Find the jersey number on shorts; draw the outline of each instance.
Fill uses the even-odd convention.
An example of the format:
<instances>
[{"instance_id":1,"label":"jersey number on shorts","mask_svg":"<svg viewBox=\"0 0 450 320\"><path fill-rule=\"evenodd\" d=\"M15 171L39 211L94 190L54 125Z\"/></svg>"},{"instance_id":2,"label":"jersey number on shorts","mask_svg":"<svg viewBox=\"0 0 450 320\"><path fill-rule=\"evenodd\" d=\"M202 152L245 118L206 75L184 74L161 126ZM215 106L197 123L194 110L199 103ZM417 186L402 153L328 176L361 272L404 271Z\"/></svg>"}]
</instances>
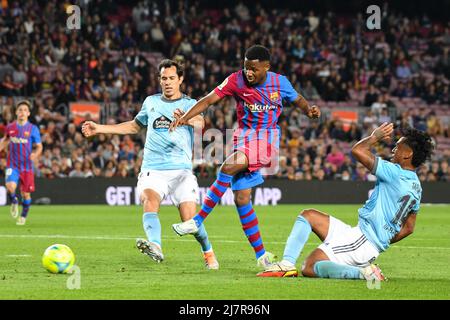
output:
<instances>
[{"instance_id":1,"label":"jersey number on shorts","mask_svg":"<svg viewBox=\"0 0 450 320\"><path fill-rule=\"evenodd\" d=\"M405 195L404 197L400 198L398 202L401 204L401 205L392 221L393 224L399 224L397 223L403 224L404 220L410 211L412 210L416 203L416 201L414 198L410 203L411 196L409 195Z\"/></svg>"}]
</instances>

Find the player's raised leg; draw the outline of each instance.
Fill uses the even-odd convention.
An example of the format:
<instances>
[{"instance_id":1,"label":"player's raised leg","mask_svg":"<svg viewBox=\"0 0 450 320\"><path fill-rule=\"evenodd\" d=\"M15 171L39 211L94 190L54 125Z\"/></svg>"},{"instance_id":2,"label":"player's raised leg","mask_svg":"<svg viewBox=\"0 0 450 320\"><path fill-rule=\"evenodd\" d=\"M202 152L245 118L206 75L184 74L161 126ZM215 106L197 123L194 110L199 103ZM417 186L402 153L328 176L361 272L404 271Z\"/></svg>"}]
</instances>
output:
<instances>
[{"instance_id":1,"label":"player's raised leg","mask_svg":"<svg viewBox=\"0 0 450 320\"><path fill-rule=\"evenodd\" d=\"M230 185L234 175L247 169L248 165L248 161L246 156L244 153L237 151L228 157L223 164L215 181L208 190L198 214L192 218L182 223L174 224L172 227L177 234L181 236L188 234L193 234L197 232L199 227L208 216L222 197Z\"/></svg>"},{"instance_id":2,"label":"player's raised leg","mask_svg":"<svg viewBox=\"0 0 450 320\"><path fill-rule=\"evenodd\" d=\"M147 239L136 239L136 246L140 251L159 263L164 260L161 244L161 224L158 215L161 197L157 192L151 189L144 189L141 193L141 201L143 205L144 212L143 217L143 227L147 237Z\"/></svg>"}]
</instances>

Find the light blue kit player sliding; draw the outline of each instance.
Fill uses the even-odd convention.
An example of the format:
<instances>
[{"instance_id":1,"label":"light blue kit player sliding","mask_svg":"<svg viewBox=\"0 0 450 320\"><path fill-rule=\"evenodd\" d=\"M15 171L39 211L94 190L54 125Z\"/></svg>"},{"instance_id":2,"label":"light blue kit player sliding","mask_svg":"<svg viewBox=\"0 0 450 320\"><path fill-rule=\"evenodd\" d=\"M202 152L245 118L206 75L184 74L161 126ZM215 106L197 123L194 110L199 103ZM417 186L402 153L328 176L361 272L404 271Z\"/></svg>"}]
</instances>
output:
<instances>
[{"instance_id":1,"label":"light blue kit player sliding","mask_svg":"<svg viewBox=\"0 0 450 320\"><path fill-rule=\"evenodd\" d=\"M380 253L386 251L392 243L397 242L413 233L422 193L421 185L415 170L425 162L432 155L433 145L431 139L426 133L410 128L404 130L403 135L398 141L394 149L391 161L386 161L372 154L371 148L380 141L389 141L394 125L385 123L373 131L372 135L358 142L352 149L352 155L378 178L374 191L363 207L359 209L359 219L357 227L352 227L333 217L314 209L303 210L297 218L286 245L282 261L274 264L257 275L264 277L282 277L297 276L296 262L312 230L320 239L324 242L307 257L302 267L302 276L311 277L345 279L362 279L383 281L385 278L379 267L373 263Z\"/></svg>"},{"instance_id":2,"label":"light blue kit player sliding","mask_svg":"<svg viewBox=\"0 0 450 320\"><path fill-rule=\"evenodd\" d=\"M170 196L173 203L178 207L182 222L191 219L196 213L196 205L198 198L198 182L192 171L193 126L203 128L204 122L202 115L192 118L188 125L169 132L170 123L174 120L174 115L180 116L195 104L196 100L192 99L181 93L180 89L184 73L183 66L175 61L165 59L159 65L159 74L162 93L150 96L145 99L141 110L134 120L114 125L102 125L89 121L85 122L82 127L83 134L88 137L98 134L136 134L143 128L147 127L147 132L142 165L138 180L137 187L144 210L143 219L143 225L148 239L137 239L136 245L139 250L159 263L164 259L161 247L161 227L158 215L161 201L165 198ZM218 269L219 265L211 246L204 225L195 233L195 237L201 246L207 269Z\"/></svg>"}]
</instances>

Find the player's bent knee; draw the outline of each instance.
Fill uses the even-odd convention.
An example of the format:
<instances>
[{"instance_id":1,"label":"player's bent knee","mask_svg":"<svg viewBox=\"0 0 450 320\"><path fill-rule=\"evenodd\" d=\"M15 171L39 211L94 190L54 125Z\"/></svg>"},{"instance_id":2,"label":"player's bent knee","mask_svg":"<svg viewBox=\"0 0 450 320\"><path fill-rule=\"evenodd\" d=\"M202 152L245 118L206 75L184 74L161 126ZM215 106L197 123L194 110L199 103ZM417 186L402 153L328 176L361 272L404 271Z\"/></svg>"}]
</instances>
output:
<instances>
[{"instance_id":1,"label":"player's bent knee","mask_svg":"<svg viewBox=\"0 0 450 320\"><path fill-rule=\"evenodd\" d=\"M250 196L245 194L236 194L234 198L234 201L235 203L238 207L246 205L250 202Z\"/></svg>"},{"instance_id":2,"label":"player's bent knee","mask_svg":"<svg viewBox=\"0 0 450 320\"><path fill-rule=\"evenodd\" d=\"M235 164L223 164L220 170L222 173L233 176L242 171L246 169L246 166Z\"/></svg>"},{"instance_id":3,"label":"player's bent knee","mask_svg":"<svg viewBox=\"0 0 450 320\"><path fill-rule=\"evenodd\" d=\"M159 200L153 199L148 197L143 194L141 197L141 202L143 206L145 212L155 212L159 210Z\"/></svg>"},{"instance_id":4,"label":"player's bent knee","mask_svg":"<svg viewBox=\"0 0 450 320\"><path fill-rule=\"evenodd\" d=\"M14 184L15 185L10 184L6 184L6 188L9 193L14 193L16 190L16 185Z\"/></svg>"},{"instance_id":5,"label":"player's bent knee","mask_svg":"<svg viewBox=\"0 0 450 320\"><path fill-rule=\"evenodd\" d=\"M31 200L31 195L30 193L26 193L22 192L21 194L23 199L29 200L30 198Z\"/></svg>"},{"instance_id":6,"label":"player's bent knee","mask_svg":"<svg viewBox=\"0 0 450 320\"><path fill-rule=\"evenodd\" d=\"M317 214L317 210L313 209L305 209L301 211L300 216L302 216L307 220L310 222L315 218L313 217Z\"/></svg>"}]
</instances>

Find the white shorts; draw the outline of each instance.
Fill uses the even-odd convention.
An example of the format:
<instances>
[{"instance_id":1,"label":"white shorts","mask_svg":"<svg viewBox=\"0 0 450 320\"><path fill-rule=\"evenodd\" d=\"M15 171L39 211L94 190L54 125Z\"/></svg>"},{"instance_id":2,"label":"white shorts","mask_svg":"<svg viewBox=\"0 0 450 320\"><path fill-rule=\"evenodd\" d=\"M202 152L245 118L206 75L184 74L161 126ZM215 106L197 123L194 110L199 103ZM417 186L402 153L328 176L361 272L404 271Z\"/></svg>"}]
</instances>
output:
<instances>
[{"instance_id":1,"label":"white shorts","mask_svg":"<svg viewBox=\"0 0 450 320\"><path fill-rule=\"evenodd\" d=\"M367 239L358 226L352 227L337 219L331 216L330 217L330 223L327 237L323 243L318 248L325 252L330 260L337 263L359 267L365 267L369 265L378 257L379 253L375 246Z\"/></svg>"},{"instance_id":2,"label":"white shorts","mask_svg":"<svg viewBox=\"0 0 450 320\"><path fill-rule=\"evenodd\" d=\"M183 202L198 202L199 196L199 191L197 179L193 174L191 170L185 169L178 170L146 170L141 172L138 177L137 190L139 197L145 189L151 189L160 195L161 201L167 197L170 196L172 203L176 206Z\"/></svg>"}]
</instances>

